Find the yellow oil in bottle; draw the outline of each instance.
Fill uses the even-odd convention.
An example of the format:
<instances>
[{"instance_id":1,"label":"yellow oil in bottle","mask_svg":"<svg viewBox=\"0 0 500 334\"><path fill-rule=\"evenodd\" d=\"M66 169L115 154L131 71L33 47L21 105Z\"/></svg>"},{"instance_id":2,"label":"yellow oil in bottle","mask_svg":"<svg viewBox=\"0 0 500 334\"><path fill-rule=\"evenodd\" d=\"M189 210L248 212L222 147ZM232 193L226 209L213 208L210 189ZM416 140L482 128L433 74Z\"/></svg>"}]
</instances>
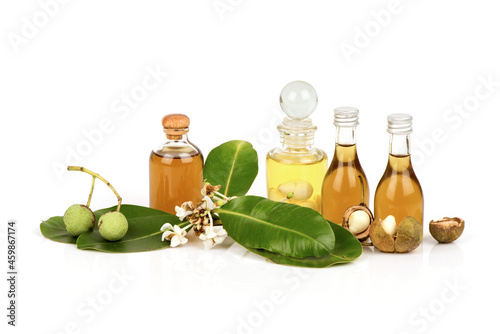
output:
<instances>
[{"instance_id":1,"label":"yellow oil in bottle","mask_svg":"<svg viewBox=\"0 0 500 334\"><path fill-rule=\"evenodd\" d=\"M321 213L321 187L328 161L325 153L319 160L314 160L305 163L303 158L295 158L296 161L284 160L280 160L273 158L269 153L266 158L267 172L267 190L269 199L291 203L311 208ZM293 199L285 199L289 190L295 190Z\"/></svg>"},{"instance_id":2,"label":"yellow oil in bottle","mask_svg":"<svg viewBox=\"0 0 500 334\"><path fill-rule=\"evenodd\" d=\"M308 116L314 112L318 101L316 92L311 85L303 81L294 81L287 84L283 89L280 95L280 104L282 109L287 116L277 128L281 137L281 146L270 150L266 158L267 194L269 199L298 205L311 208L321 213L321 186L327 167L327 156L325 152L313 146L314 142L314 134L317 128Z\"/></svg>"},{"instance_id":3,"label":"yellow oil in bottle","mask_svg":"<svg viewBox=\"0 0 500 334\"><path fill-rule=\"evenodd\" d=\"M357 156L356 145L343 145L337 144L332 162L324 178L322 189L322 203L321 212L325 218L337 224L342 225L344 213L351 206L360 204L362 199L362 194L361 183L358 176L362 177L364 190L364 203L369 207L369 192L368 181Z\"/></svg>"},{"instance_id":4,"label":"yellow oil in bottle","mask_svg":"<svg viewBox=\"0 0 500 334\"><path fill-rule=\"evenodd\" d=\"M196 204L202 199L201 191L203 184L203 158L201 154L194 150L186 151L187 147L181 147L178 153L171 148L166 152L151 152L150 159L150 207L175 214L175 206L179 206L186 201L191 201Z\"/></svg>"},{"instance_id":5,"label":"yellow oil in bottle","mask_svg":"<svg viewBox=\"0 0 500 334\"><path fill-rule=\"evenodd\" d=\"M390 154L388 164L384 174L381 179L376 190L374 202L374 217L384 219L389 215L393 215L398 224L407 216L414 216L422 225L423 221L423 194L422 189L412 167L411 162L410 155L401 156Z\"/></svg>"}]
</instances>

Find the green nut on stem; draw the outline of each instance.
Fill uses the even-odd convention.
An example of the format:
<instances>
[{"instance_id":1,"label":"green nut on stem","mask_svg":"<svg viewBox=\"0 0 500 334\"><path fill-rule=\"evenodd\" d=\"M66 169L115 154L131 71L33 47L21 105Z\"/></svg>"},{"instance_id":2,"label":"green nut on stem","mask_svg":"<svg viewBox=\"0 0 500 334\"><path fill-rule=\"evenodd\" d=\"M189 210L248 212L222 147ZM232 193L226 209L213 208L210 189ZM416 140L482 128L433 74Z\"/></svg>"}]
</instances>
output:
<instances>
[{"instance_id":1,"label":"green nut on stem","mask_svg":"<svg viewBox=\"0 0 500 334\"><path fill-rule=\"evenodd\" d=\"M128 222L126 218L120 211L122 199L112 185L106 180L98 174L86 168L77 166L69 166L66 168L70 171L80 171L92 175L92 183L87 205L76 204L67 209L63 218L66 230L72 235L76 237L86 231L93 230L95 219L94 213L89 208L93 193L96 178L100 179L103 182L113 191L117 198L118 202L116 211L107 212L101 216L98 222L98 229L103 238L109 241L115 241L121 239L127 233L128 227Z\"/></svg>"},{"instance_id":2,"label":"green nut on stem","mask_svg":"<svg viewBox=\"0 0 500 334\"><path fill-rule=\"evenodd\" d=\"M74 204L67 209L64 214L63 219L64 225L66 229L72 236L76 237L83 233L87 231L91 231L94 227L95 222L95 218L94 214L90 208L84 205L80 204Z\"/></svg>"},{"instance_id":3,"label":"green nut on stem","mask_svg":"<svg viewBox=\"0 0 500 334\"><path fill-rule=\"evenodd\" d=\"M109 241L117 241L123 238L126 234L128 230L128 222L125 216L121 213L117 211L111 211L106 213L101 216L98 222L98 230L103 238Z\"/></svg>"}]
</instances>

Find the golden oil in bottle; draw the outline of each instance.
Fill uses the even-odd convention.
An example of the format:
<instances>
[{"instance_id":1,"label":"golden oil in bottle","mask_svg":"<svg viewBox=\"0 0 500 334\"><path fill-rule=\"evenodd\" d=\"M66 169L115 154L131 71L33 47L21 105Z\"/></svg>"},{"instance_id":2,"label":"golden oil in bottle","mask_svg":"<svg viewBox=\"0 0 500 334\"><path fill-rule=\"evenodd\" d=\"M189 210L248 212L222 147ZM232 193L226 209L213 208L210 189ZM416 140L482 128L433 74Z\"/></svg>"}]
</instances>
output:
<instances>
[{"instance_id":1,"label":"golden oil in bottle","mask_svg":"<svg viewBox=\"0 0 500 334\"><path fill-rule=\"evenodd\" d=\"M314 209L319 212L321 207L321 185L325 171L327 167L327 158L325 154L319 161L317 157L310 159L308 163L298 158L295 162L288 160L280 160L279 155L274 155L268 154L266 161L267 173L268 198L279 201L284 199L284 202L296 204ZM286 195L290 192L294 192L294 197L291 199L286 199Z\"/></svg>"},{"instance_id":2,"label":"golden oil in bottle","mask_svg":"<svg viewBox=\"0 0 500 334\"><path fill-rule=\"evenodd\" d=\"M149 165L150 185L150 207L175 214L175 206L179 206L186 201L191 201L196 204L202 199L201 191L203 184L203 157L199 149L188 140L187 135L188 129L190 122L187 116L180 114L171 114L164 117L162 121L167 138L167 142L151 152Z\"/></svg>"},{"instance_id":3,"label":"golden oil in bottle","mask_svg":"<svg viewBox=\"0 0 500 334\"><path fill-rule=\"evenodd\" d=\"M358 116L359 112L356 108L350 107L341 107L334 110L334 123L337 128L335 151L333 159L323 181L322 188L322 213L325 218L337 224L342 225L344 213L348 207L361 204L362 198L362 185L359 179L360 176L363 180L364 202L369 207L369 188L367 179L358 157L356 142L356 128L358 124Z\"/></svg>"},{"instance_id":4,"label":"golden oil in bottle","mask_svg":"<svg viewBox=\"0 0 500 334\"><path fill-rule=\"evenodd\" d=\"M384 173L376 189L374 203L374 217L384 219L389 215L393 215L398 225L406 216L414 216L422 225L423 221L423 212L424 204L422 188L413 169L411 162L409 143L412 130L412 119L411 115L405 114L393 114L388 116L388 131L390 135L390 148L388 164Z\"/></svg>"},{"instance_id":5,"label":"golden oil in bottle","mask_svg":"<svg viewBox=\"0 0 500 334\"><path fill-rule=\"evenodd\" d=\"M266 158L267 184L267 194L269 199L295 204L311 208L319 212L321 211L321 185L327 166L327 155L321 150L313 147L314 133L317 128L308 117L315 110L317 103L317 93L311 85L302 81L295 81L286 85L283 89L280 96L280 105L287 116L278 127L281 137L282 146L277 147L269 152Z\"/></svg>"}]
</instances>

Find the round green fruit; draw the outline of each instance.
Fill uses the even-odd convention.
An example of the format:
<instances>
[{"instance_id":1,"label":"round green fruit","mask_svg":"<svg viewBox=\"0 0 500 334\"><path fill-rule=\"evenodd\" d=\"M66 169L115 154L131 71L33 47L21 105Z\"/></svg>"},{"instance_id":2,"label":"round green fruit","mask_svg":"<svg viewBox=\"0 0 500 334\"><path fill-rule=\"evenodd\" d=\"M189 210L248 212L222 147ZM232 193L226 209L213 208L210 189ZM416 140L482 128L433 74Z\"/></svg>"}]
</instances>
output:
<instances>
[{"instance_id":1,"label":"round green fruit","mask_svg":"<svg viewBox=\"0 0 500 334\"><path fill-rule=\"evenodd\" d=\"M109 241L115 241L119 240L124 237L128 230L128 222L125 216L121 213L117 211L111 211L106 213L101 216L98 222L98 228L99 232L103 238Z\"/></svg>"},{"instance_id":2,"label":"round green fruit","mask_svg":"<svg viewBox=\"0 0 500 334\"><path fill-rule=\"evenodd\" d=\"M87 206L79 204L74 204L68 208L64 214L63 219L64 224L66 229L72 236L76 237L83 233L83 232L90 231L94 228L95 218L94 213Z\"/></svg>"}]
</instances>

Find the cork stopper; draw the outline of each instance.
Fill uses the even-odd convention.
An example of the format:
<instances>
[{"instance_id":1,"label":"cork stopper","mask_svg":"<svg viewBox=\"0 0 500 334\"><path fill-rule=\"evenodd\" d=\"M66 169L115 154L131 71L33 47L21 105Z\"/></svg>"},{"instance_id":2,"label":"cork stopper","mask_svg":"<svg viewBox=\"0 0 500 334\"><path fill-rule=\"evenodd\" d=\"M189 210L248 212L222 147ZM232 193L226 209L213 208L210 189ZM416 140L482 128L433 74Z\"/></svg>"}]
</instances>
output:
<instances>
[{"instance_id":1,"label":"cork stopper","mask_svg":"<svg viewBox=\"0 0 500 334\"><path fill-rule=\"evenodd\" d=\"M182 135L186 134L189 130L190 120L186 115L182 114L169 114L164 116L162 120L162 124L164 128L164 132L166 133L168 139L177 140L182 139Z\"/></svg>"}]
</instances>

